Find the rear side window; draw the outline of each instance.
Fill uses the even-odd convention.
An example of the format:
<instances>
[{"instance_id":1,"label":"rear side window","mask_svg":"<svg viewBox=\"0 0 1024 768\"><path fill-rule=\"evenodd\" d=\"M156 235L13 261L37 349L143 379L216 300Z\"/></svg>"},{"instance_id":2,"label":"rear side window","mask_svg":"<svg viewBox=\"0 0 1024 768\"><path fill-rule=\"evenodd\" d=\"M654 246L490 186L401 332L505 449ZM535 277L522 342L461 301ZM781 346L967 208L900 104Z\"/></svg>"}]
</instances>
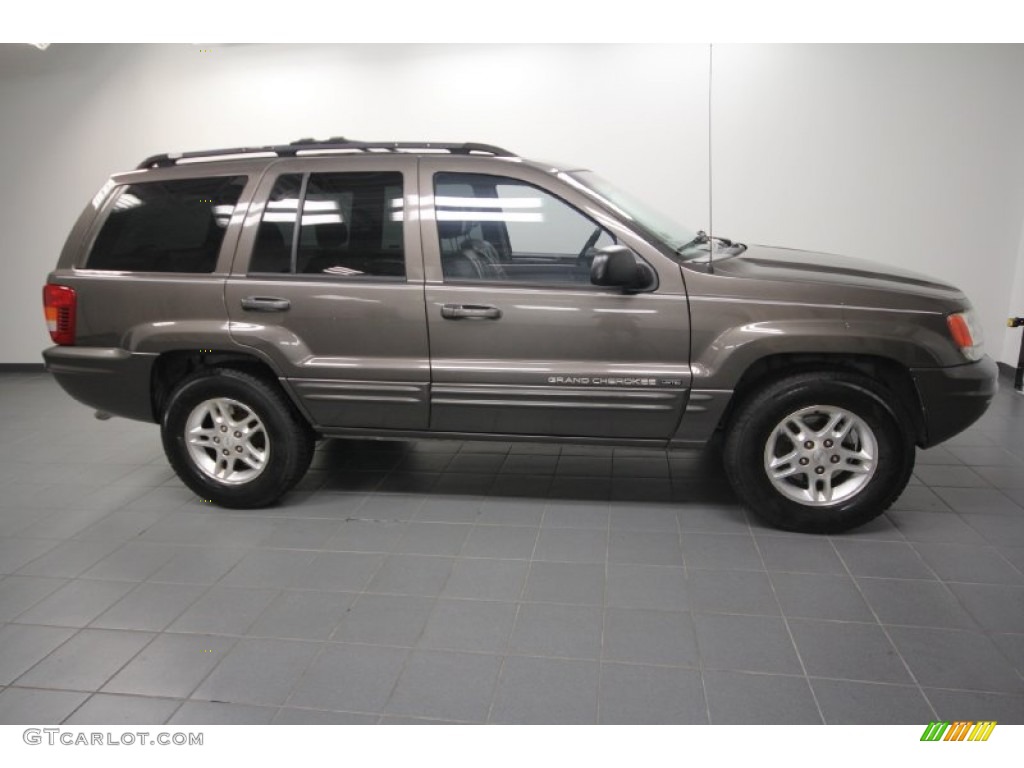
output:
<instances>
[{"instance_id":1,"label":"rear side window","mask_svg":"<svg viewBox=\"0 0 1024 768\"><path fill-rule=\"evenodd\" d=\"M204 178L140 183L124 187L114 202L114 206L96 239L86 264L87 268L101 270L194 273L210 273L214 271L226 228L246 182L246 177L212 177Z\"/></svg>"},{"instance_id":2,"label":"rear side window","mask_svg":"<svg viewBox=\"0 0 1024 768\"><path fill-rule=\"evenodd\" d=\"M249 267L249 273L297 274L342 277L405 277L403 237L402 174L397 172L372 173L338 173L286 174L278 178L268 199L258 231Z\"/></svg>"}]
</instances>

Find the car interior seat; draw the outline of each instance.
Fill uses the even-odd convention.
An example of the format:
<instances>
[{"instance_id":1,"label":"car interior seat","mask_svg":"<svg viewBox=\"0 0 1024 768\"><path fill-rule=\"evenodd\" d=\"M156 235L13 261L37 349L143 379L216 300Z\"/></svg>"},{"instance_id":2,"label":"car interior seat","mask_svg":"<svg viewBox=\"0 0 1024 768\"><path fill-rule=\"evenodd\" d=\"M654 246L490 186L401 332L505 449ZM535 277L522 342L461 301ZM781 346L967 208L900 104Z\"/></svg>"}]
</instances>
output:
<instances>
[{"instance_id":1,"label":"car interior seat","mask_svg":"<svg viewBox=\"0 0 1024 768\"><path fill-rule=\"evenodd\" d=\"M442 265L444 276L459 279L502 280L506 278L497 250L487 241L466 237L471 221L437 221L442 250Z\"/></svg>"},{"instance_id":2,"label":"car interior seat","mask_svg":"<svg viewBox=\"0 0 1024 768\"><path fill-rule=\"evenodd\" d=\"M249 271L257 273L288 273L291 267L290 260L291 243L286 243L280 227L274 224L263 223L260 227L257 240L250 260Z\"/></svg>"}]
</instances>

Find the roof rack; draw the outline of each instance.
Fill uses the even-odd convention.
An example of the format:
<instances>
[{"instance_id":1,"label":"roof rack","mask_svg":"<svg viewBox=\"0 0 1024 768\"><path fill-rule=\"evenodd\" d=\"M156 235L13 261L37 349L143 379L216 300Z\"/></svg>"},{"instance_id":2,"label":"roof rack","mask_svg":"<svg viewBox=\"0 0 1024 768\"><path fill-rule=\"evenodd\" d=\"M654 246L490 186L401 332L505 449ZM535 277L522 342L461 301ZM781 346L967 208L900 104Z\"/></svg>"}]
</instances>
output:
<instances>
[{"instance_id":1,"label":"roof rack","mask_svg":"<svg viewBox=\"0 0 1024 768\"><path fill-rule=\"evenodd\" d=\"M444 152L460 155L483 154L499 157L516 157L514 153L497 146L479 143L392 142L370 142L351 140L341 137L333 137L323 141L307 138L298 140L286 145L275 145L198 151L170 154L166 153L150 156L137 166L139 170L174 166L181 161L225 159L251 155L267 155L281 157L291 157L339 152L394 153L419 151Z\"/></svg>"}]
</instances>

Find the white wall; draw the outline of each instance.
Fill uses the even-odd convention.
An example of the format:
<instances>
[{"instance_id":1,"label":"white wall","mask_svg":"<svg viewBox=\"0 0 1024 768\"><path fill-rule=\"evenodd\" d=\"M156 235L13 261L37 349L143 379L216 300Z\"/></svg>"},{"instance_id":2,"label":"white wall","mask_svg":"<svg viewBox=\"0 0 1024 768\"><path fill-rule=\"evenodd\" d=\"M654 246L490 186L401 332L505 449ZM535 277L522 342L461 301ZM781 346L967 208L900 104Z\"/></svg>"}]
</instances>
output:
<instances>
[{"instance_id":1,"label":"white wall","mask_svg":"<svg viewBox=\"0 0 1024 768\"><path fill-rule=\"evenodd\" d=\"M983 317L989 354L1016 364L1016 337L1008 340L1005 324L1016 279L1018 313L1024 313L1024 265L1015 278L1024 220L1024 102L1019 87L1024 78L1024 46L718 46L713 49L712 116L713 220L716 233L748 241L843 253L915 270L953 283L965 291Z\"/></svg>"},{"instance_id":2,"label":"white wall","mask_svg":"<svg viewBox=\"0 0 1024 768\"><path fill-rule=\"evenodd\" d=\"M708 227L708 46L220 46L208 53L196 46L53 46L43 53L26 46L0 45L0 247L4 268L0 289L0 362L36 362L48 339L43 328L39 291L72 222L109 172L132 167L150 153L339 135L375 139L472 140L501 144L528 156L568 161L591 167L698 228ZM1024 312L1024 143L1019 136L1024 120L1024 46L716 46L712 49L714 230L741 240L846 253L928 273L962 286L983 314L990 353L1014 363L1019 331L1005 332L1005 316Z\"/></svg>"},{"instance_id":3,"label":"white wall","mask_svg":"<svg viewBox=\"0 0 1024 768\"><path fill-rule=\"evenodd\" d=\"M1008 318L1024 316L1024 228L1022 228L1018 249L1016 254L1016 267L1013 273L1011 283L1011 296L1006 315ZM1021 337L1022 331L1018 329L1006 329L1001 358L1004 362L1016 366L1021 351Z\"/></svg>"}]
</instances>

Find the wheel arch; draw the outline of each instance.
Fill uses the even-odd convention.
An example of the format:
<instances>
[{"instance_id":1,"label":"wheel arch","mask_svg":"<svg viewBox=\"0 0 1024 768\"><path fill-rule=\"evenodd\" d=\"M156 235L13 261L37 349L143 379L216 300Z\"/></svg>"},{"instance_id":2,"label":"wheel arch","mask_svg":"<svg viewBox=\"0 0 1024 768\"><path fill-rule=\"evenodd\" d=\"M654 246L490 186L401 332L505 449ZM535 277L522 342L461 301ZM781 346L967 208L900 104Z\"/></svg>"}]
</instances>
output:
<instances>
[{"instance_id":1,"label":"wheel arch","mask_svg":"<svg viewBox=\"0 0 1024 768\"><path fill-rule=\"evenodd\" d=\"M909 368L897 361L883 356L818 353L780 353L759 358L746 369L740 378L718 423L718 430L727 430L744 402L768 382L784 376L804 373L827 372L846 372L865 376L873 382L875 389L882 389L882 401L903 426L911 430L915 444L922 444L927 437L921 401ZM894 397L885 397L888 393Z\"/></svg>"},{"instance_id":2,"label":"wheel arch","mask_svg":"<svg viewBox=\"0 0 1024 768\"><path fill-rule=\"evenodd\" d=\"M300 409L292 396L282 384L278 375L268 363L257 356L233 350L219 350L215 348L207 350L174 350L161 353L154 362L151 372L151 395L154 420L159 423L167 406L171 394L180 383L193 374L204 369L212 371L219 368L230 368L248 373L279 389L308 423L308 415Z\"/></svg>"}]
</instances>

